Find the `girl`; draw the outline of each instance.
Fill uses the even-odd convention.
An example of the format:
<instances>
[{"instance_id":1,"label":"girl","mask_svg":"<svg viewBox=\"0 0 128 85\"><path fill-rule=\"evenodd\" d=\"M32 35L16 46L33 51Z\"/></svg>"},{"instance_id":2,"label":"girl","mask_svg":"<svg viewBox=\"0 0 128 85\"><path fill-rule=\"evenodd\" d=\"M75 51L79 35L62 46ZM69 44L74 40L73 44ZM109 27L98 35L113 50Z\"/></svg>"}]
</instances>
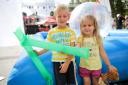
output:
<instances>
[{"instance_id":1,"label":"girl","mask_svg":"<svg viewBox=\"0 0 128 85\"><path fill-rule=\"evenodd\" d=\"M90 57L87 59L86 60L82 58L80 60L80 76L83 77L84 83L84 85L89 85L91 84L91 80L92 78L93 85L98 85L98 82L101 72L102 65L100 57L102 58L105 63L108 67L109 71L110 72L114 71L116 68L111 65L107 56L103 47L103 46L100 35L99 34L98 24L94 16L90 15L89 15L82 17L80 21L80 26L81 34L78 38L78 46L81 47L86 47L91 49L90 53Z\"/></svg>"}]
</instances>

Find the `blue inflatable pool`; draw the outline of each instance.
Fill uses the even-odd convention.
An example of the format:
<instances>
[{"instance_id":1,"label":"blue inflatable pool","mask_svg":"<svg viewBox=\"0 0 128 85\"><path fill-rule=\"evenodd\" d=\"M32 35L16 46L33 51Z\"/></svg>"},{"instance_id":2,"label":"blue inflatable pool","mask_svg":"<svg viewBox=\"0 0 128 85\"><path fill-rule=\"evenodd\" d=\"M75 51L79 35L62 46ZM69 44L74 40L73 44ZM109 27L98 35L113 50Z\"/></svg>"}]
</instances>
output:
<instances>
[{"instance_id":1,"label":"blue inflatable pool","mask_svg":"<svg viewBox=\"0 0 128 85\"><path fill-rule=\"evenodd\" d=\"M109 36L104 39L104 46L107 53L112 64L117 67L117 68L119 72L119 76L120 80L116 82L124 81L127 81L128 79L128 34L124 35L120 37L116 37L116 35L118 36L115 31L115 34L115 36L113 32L113 34ZM27 56L25 52L23 52L20 57L20 58L16 63L12 69L8 78L7 85L46 85L46 81L42 78L40 74L34 65L31 59ZM54 78L53 67L51 61L51 53L50 51L45 54L40 56L40 58L45 67L47 68L49 72L52 76L54 82ZM76 58L77 68L76 67L77 72L77 76L78 84L81 85L82 85L82 80L78 73L78 68L79 60L80 59ZM102 72L106 72L108 70L103 62L103 67ZM45 32L45 36L46 38L46 34ZM55 81L54 84L55 85ZM43 33L42 34L43 36ZM123 37L124 36L126 37Z\"/></svg>"}]
</instances>

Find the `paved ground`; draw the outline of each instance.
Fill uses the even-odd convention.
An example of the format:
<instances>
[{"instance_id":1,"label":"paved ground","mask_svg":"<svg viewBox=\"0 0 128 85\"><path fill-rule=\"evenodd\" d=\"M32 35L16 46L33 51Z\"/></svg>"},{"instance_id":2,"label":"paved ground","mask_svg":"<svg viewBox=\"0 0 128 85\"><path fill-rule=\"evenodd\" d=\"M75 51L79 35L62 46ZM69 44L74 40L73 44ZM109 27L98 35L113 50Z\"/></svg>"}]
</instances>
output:
<instances>
[{"instance_id":1,"label":"paved ground","mask_svg":"<svg viewBox=\"0 0 128 85\"><path fill-rule=\"evenodd\" d=\"M13 46L9 47L0 47L0 76L2 76L6 78L2 80L0 80L0 85L7 85L7 79L11 70L13 66L17 60L22 50L22 48L18 46Z\"/></svg>"}]
</instances>

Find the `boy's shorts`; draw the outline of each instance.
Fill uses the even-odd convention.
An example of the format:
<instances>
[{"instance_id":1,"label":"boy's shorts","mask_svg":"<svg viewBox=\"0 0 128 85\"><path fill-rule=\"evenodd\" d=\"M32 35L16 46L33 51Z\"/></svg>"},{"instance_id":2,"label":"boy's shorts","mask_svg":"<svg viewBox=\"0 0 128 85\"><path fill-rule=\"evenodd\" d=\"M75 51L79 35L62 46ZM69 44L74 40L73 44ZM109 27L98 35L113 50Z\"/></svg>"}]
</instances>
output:
<instances>
[{"instance_id":1,"label":"boy's shorts","mask_svg":"<svg viewBox=\"0 0 128 85\"><path fill-rule=\"evenodd\" d=\"M89 76L95 77L99 77L101 74L101 69L99 70L89 70L85 68L80 67L79 69L80 71L80 76L83 77L91 77Z\"/></svg>"}]
</instances>

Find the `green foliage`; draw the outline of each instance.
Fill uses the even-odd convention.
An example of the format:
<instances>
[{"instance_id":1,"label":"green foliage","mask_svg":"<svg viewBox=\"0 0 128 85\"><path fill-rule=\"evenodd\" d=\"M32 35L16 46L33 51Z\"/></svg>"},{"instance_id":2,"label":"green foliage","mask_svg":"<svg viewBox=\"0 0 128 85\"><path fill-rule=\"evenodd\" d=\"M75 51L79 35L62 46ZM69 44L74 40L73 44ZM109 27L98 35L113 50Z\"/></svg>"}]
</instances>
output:
<instances>
[{"instance_id":1,"label":"green foliage","mask_svg":"<svg viewBox=\"0 0 128 85\"><path fill-rule=\"evenodd\" d=\"M115 14L120 14L124 16L125 14L125 4L127 3L123 2L121 1L123 0L109 0L110 2L111 7L112 11L112 15L113 17L117 15Z\"/></svg>"},{"instance_id":2,"label":"green foliage","mask_svg":"<svg viewBox=\"0 0 128 85\"><path fill-rule=\"evenodd\" d=\"M125 13L125 6L124 2L120 1L122 0L117 0L116 5L116 9L117 7L116 12L119 14L124 15Z\"/></svg>"}]
</instances>

